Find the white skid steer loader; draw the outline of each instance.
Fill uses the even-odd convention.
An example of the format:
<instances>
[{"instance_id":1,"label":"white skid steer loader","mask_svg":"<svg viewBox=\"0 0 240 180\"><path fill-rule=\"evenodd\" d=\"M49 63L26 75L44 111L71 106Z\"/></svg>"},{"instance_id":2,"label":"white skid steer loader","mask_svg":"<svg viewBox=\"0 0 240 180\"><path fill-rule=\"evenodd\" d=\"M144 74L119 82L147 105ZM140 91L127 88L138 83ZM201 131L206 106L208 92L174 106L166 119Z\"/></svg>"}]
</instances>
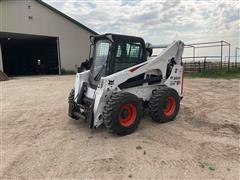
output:
<instances>
[{"instance_id":1,"label":"white skid steer loader","mask_svg":"<svg viewBox=\"0 0 240 180\"><path fill-rule=\"evenodd\" d=\"M151 57L153 45L147 43L146 46L143 39L138 37L114 34L106 34L102 35L90 36L91 45L90 48L90 59L81 64L81 71L76 74L75 86L71 91L69 95L69 116L74 119L83 119L88 122L90 128L96 128L104 124L109 131L121 135L126 135L135 131L141 120L145 108L149 108L149 114L154 121L161 122L167 122L173 120L176 116L179 110L180 102L182 98L183 84L183 68L181 60L184 47L184 43L180 41L175 41L164 49L158 56Z\"/></svg>"}]
</instances>

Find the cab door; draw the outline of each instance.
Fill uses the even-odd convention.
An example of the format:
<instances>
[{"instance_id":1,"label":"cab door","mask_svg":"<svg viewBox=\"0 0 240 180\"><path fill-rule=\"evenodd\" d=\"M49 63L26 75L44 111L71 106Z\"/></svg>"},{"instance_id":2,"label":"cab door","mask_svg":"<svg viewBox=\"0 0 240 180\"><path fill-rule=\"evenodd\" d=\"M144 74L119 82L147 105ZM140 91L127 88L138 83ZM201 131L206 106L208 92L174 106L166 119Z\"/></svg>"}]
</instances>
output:
<instances>
[{"instance_id":1,"label":"cab door","mask_svg":"<svg viewBox=\"0 0 240 180\"><path fill-rule=\"evenodd\" d=\"M114 57L112 61L111 70L112 70L111 74L118 72L146 61L145 54L145 49L142 44L142 43L134 41L120 41L122 42L117 42L115 45L115 50ZM122 88L127 88L142 85L144 81L144 73L129 79L118 87Z\"/></svg>"}]
</instances>

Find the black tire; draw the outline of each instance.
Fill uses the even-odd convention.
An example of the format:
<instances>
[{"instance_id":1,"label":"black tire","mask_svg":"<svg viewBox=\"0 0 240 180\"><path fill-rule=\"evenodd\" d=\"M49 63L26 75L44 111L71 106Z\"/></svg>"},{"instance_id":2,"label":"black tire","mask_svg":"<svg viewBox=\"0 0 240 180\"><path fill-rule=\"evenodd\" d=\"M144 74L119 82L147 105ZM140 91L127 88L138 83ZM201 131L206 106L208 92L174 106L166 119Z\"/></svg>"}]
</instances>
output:
<instances>
[{"instance_id":1,"label":"black tire","mask_svg":"<svg viewBox=\"0 0 240 180\"><path fill-rule=\"evenodd\" d=\"M71 118L76 119L78 118L76 117L75 117L73 113L74 113L75 108L74 97L74 89L71 89L71 90L68 97L69 109L68 114Z\"/></svg>"},{"instance_id":2,"label":"black tire","mask_svg":"<svg viewBox=\"0 0 240 180\"><path fill-rule=\"evenodd\" d=\"M160 89L153 90L152 95L149 102L149 112L152 119L157 122L163 123L168 122L174 120L174 119L178 113L180 105L180 98L178 94L174 89L166 87L163 87Z\"/></svg>"},{"instance_id":3,"label":"black tire","mask_svg":"<svg viewBox=\"0 0 240 180\"><path fill-rule=\"evenodd\" d=\"M71 89L71 90L68 97L68 101L71 102L69 101L74 101L74 89Z\"/></svg>"},{"instance_id":4,"label":"black tire","mask_svg":"<svg viewBox=\"0 0 240 180\"><path fill-rule=\"evenodd\" d=\"M137 128L139 124L142 117L142 111L143 109L141 100L136 96L130 93L119 91L121 92L116 92L114 93L107 99L106 104L103 111L103 117L104 123L109 132L120 135L125 135L133 133Z\"/></svg>"}]
</instances>

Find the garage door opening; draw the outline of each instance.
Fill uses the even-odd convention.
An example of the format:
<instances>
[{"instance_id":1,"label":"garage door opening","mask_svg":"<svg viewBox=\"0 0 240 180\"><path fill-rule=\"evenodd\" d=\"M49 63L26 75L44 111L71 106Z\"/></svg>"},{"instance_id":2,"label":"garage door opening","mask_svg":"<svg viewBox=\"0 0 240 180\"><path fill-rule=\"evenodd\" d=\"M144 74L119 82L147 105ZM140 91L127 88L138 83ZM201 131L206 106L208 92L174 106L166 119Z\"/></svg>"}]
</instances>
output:
<instances>
[{"instance_id":1,"label":"garage door opening","mask_svg":"<svg viewBox=\"0 0 240 180\"><path fill-rule=\"evenodd\" d=\"M39 36L25 35L7 34L9 35L4 34L4 38L0 36L0 41L2 50L3 68L4 72L9 76L32 75L40 75L55 74L59 74L59 66L58 39L55 37L47 37Z\"/></svg>"}]
</instances>

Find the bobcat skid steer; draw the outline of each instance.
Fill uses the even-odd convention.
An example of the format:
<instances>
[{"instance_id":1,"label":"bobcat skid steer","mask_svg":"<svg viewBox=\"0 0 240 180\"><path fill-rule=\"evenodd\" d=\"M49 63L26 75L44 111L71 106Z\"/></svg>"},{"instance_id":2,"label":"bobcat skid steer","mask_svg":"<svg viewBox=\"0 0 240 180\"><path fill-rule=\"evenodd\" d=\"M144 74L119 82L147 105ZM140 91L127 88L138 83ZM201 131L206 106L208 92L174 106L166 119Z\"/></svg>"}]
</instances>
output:
<instances>
[{"instance_id":1,"label":"bobcat skid steer","mask_svg":"<svg viewBox=\"0 0 240 180\"><path fill-rule=\"evenodd\" d=\"M81 72L77 73L74 87L69 94L69 116L74 119L83 119L88 123L90 128L96 128L103 124L111 132L120 135L125 135L134 132L140 123L145 108L149 108L149 114L154 121L161 122L167 122L173 120L176 116L179 110L180 102L182 98L183 84L183 69L181 59L184 47L184 43L180 41L175 41L164 49L158 56L151 57L153 46L149 43L145 44L144 40L138 37L114 34L106 34L102 35L90 36L91 45L90 48L90 59L81 64Z\"/></svg>"}]
</instances>

